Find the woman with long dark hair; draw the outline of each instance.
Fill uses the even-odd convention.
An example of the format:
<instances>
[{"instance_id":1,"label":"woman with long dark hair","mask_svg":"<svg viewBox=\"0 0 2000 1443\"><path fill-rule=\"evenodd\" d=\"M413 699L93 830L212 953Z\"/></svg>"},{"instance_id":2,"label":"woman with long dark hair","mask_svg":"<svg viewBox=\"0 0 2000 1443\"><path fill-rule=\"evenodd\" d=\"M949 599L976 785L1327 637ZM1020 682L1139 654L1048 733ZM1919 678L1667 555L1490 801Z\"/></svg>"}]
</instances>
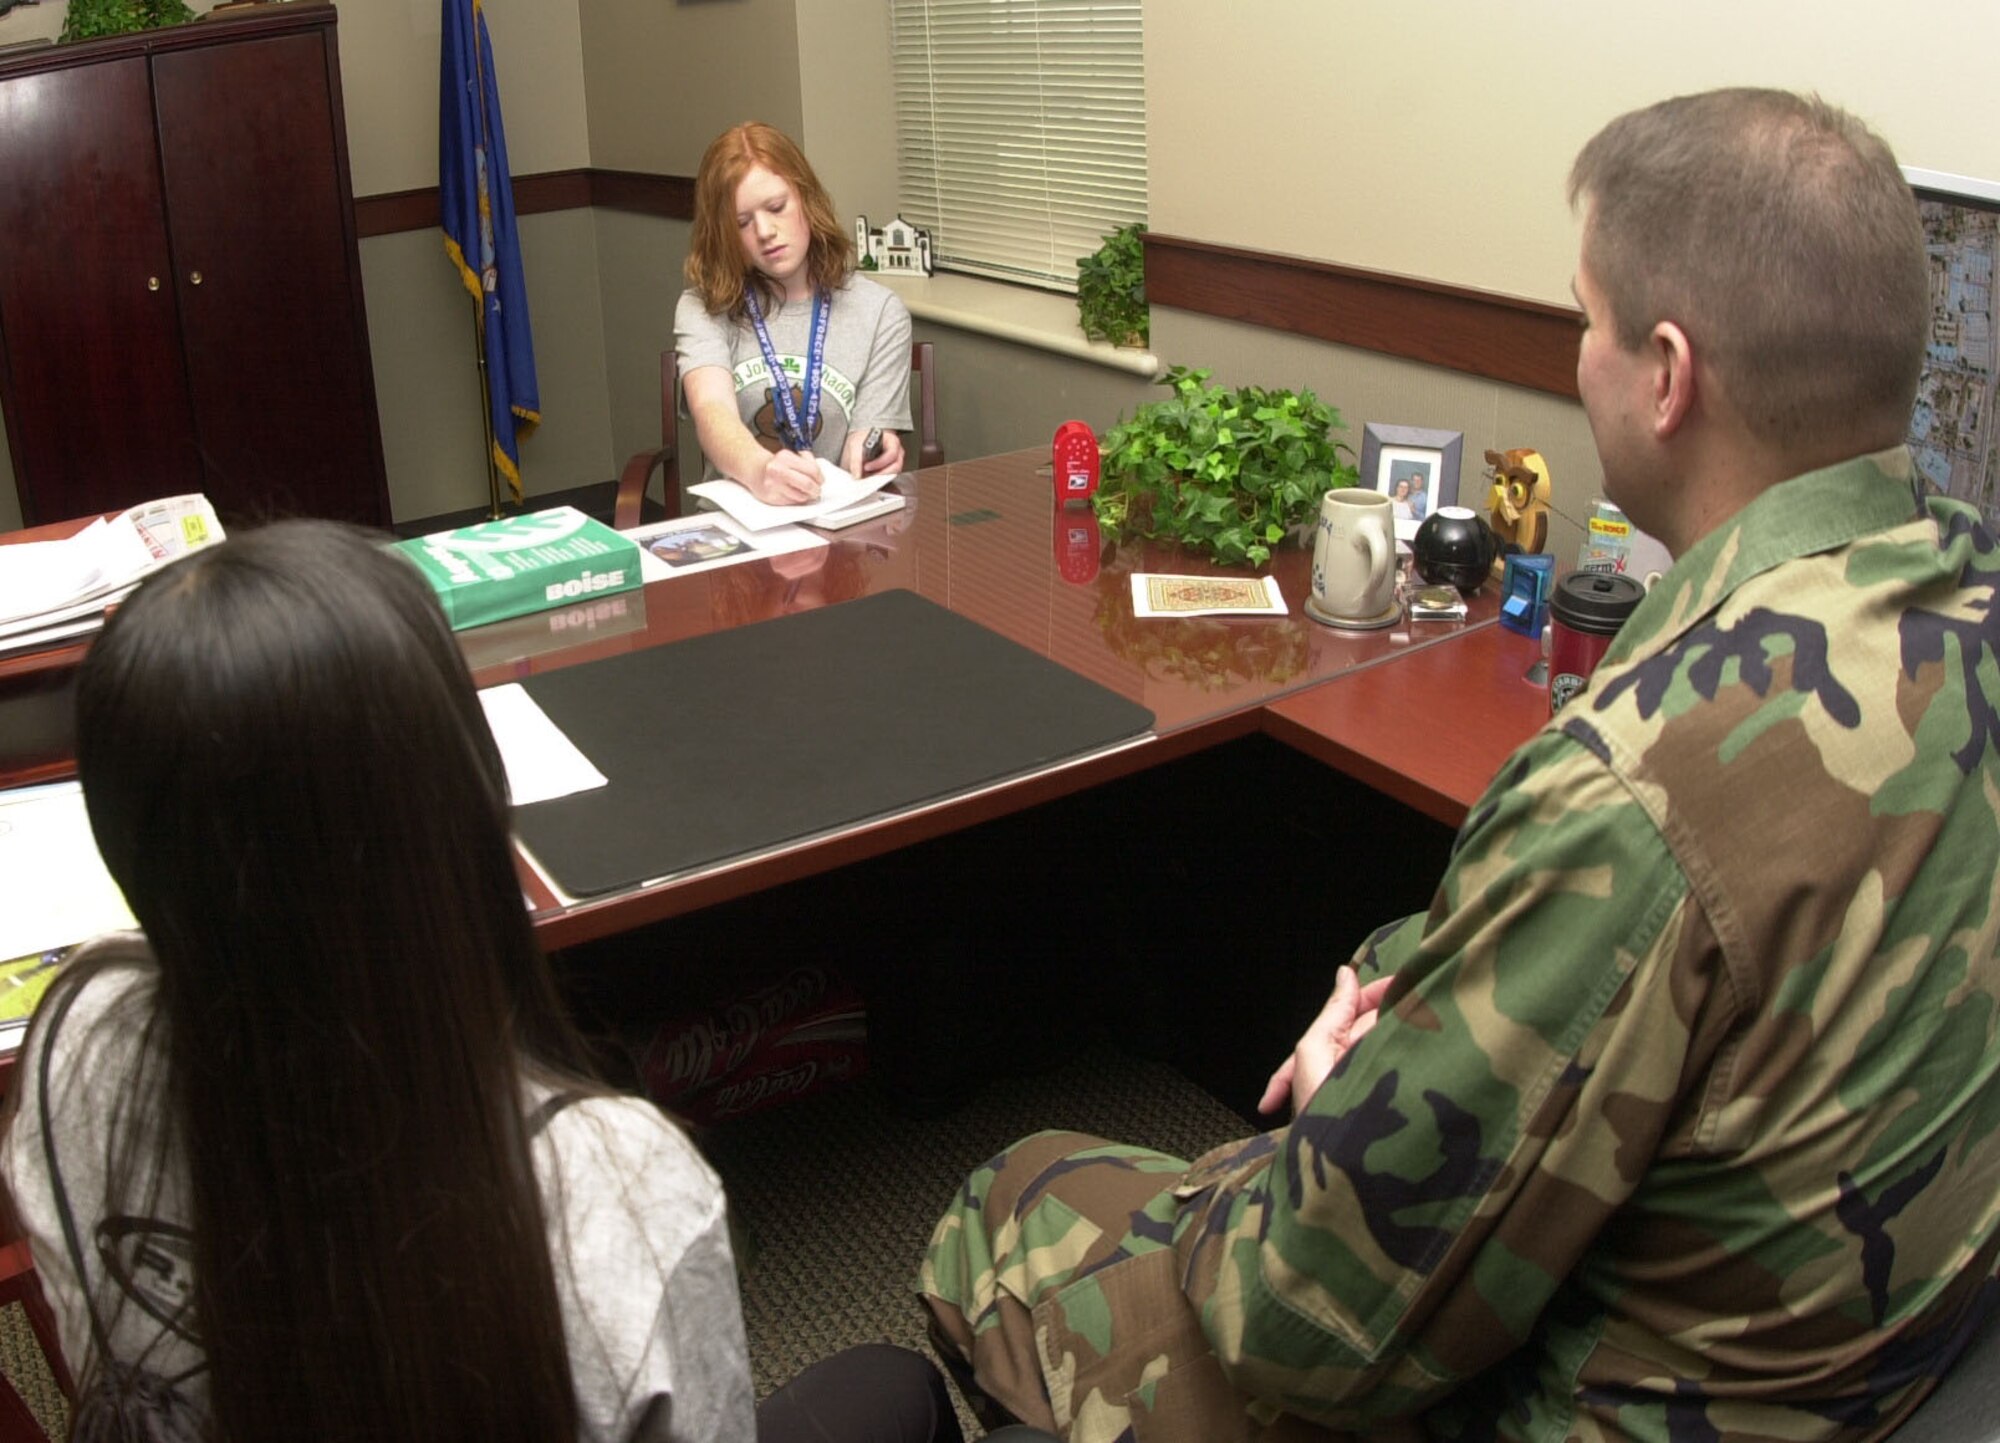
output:
<instances>
[{"instance_id":1,"label":"woman with long dark hair","mask_svg":"<svg viewBox=\"0 0 2000 1443\"><path fill-rule=\"evenodd\" d=\"M0 1158L80 1382L76 1438L160 1434L230 1440L749 1439L752 1395L720 1184L686 1138L651 1106L593 1083L529 926L508 841L506 774L453 638L419 574L357 531L301 521L245 534L167 568L116 611L77 678L77 755L94 834L144 933L99 942L70 960L36 1013Z\"/></svg>"}]
</instances>

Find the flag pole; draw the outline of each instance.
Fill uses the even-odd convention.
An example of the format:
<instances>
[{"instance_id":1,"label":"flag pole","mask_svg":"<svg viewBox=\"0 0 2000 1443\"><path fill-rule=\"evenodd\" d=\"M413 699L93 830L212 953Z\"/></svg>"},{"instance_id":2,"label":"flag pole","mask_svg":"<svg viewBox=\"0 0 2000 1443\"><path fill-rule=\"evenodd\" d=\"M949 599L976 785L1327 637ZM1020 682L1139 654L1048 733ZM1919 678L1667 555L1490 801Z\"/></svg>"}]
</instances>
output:
<instances>
[{"instance_id":1,"label":"flag pole","mask_svg":"<svg viewBox=\"0 0 2000 1443\"><path fill-rule=\"evenodd\" d=\"M491 387L484 339L485 321L485 297L483 293L476 297L474 309L476 361L480 385L482 427L485 443L484 457L489 481L489 517L494 520L501 519L500 483L492 412ZM480 133L478 143L481 153L491 155L486 131L486 89L484 73L484 47L479 43L480 7L478 0L472 0L472 44L476 93L479 98L477 109Z\"/></svg>"},{"instance_id":2,"label":"flag pole","mask_svg":"<svg viewBox=\"0 0 2000 1443\"><path fill-rule=\"evenodd\" d=\"M489 519L498 520L502 518L501 479L497 461L497 444L493 426L490 384L484 339L484 300L475 299L473 304L476 364L479 381L484 454L489 484Z\"/></svg>"}]
</instances>

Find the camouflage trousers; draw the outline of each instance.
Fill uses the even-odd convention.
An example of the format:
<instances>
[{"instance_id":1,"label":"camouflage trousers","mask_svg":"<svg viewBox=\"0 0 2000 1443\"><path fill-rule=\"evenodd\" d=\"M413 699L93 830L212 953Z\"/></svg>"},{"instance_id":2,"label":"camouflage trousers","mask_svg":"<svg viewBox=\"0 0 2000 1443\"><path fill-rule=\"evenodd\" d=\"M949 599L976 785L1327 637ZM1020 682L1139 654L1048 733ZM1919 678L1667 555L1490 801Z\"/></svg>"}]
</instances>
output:
<instances>
[{"instance_id":1,"label":"camouflage trousers","mask_svg":"<svg viewBox=\"0 0 2000 1443\"><path fill-rule=\"evenodd\" d=\"M1340 1443L1347 1438L1284 1414L1269 1415L1229 1384L1207 1342L1182 1284L1186 1261L1176 1239L1190 1165L1177 1158L1076 1133L1046 1132L1024 1139L977 1169L935 1229L917 1284L931 1315L931 1335L953 1370L1022 1421L1080 1443Z\"/></svg>"}]
</instances>

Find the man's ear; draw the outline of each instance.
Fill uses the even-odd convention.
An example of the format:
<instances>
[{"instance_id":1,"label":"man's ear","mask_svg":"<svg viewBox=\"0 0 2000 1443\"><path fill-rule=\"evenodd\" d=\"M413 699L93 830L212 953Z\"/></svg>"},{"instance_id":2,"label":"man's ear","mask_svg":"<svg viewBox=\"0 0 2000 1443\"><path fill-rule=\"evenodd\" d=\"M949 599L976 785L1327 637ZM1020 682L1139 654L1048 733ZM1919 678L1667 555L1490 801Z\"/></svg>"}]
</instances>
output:
<instances>
[{"instance_id":1,"label":"man's ear","mask_svg":"<svg viewBox=\"0 0 2000 1443\"><path fill-rule=\"evenodd\" d=\"M1697 384L1690 341L1684 330L1672 321L1659 321L1648 337L1655 368L1651 399L1652 423L1656 438L1664 440L1676 433L1691 415L1696 398Z\"/></svg>"}]
</instances>

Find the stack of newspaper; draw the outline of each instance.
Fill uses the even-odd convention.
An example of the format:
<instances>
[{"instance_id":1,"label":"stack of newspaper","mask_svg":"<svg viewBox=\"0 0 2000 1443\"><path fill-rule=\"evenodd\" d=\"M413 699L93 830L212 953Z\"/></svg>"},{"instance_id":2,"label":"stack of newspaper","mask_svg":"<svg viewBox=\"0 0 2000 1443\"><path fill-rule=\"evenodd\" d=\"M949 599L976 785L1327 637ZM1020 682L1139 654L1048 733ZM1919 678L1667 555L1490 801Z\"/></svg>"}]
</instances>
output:
<instances>
[{"instance_id":1,"label":"stack of newspaper","mask_svg":"<svg viewBox=\"0 0 2000 1443\"><path fill-rule=\"evenodd\" d=\"M58 541L26 542L0 547L0 656L50 647L99 629L109 608L128 595L146 574L189 552L224 538L224 532L209 501L198 494L152 501L108 519L99 518L74 535Z\"/></svg>"}]
</instances>

